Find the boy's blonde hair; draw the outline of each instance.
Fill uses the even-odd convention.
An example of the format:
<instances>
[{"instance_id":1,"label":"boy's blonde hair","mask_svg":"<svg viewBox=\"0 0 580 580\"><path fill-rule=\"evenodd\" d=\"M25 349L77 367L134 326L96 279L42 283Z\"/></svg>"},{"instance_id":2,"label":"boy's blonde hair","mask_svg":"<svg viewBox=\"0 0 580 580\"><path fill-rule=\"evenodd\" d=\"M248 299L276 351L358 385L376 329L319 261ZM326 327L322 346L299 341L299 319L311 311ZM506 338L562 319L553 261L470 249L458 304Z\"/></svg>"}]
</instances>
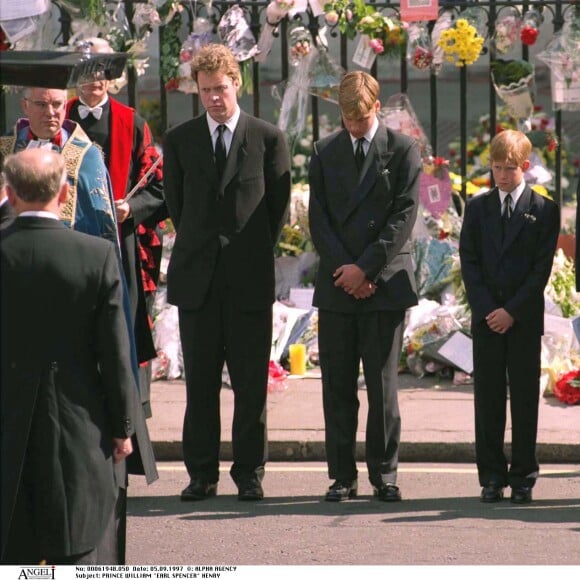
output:
<instances>
[{"instance_id":1,"label":"boy's blonde hair","mask_svg":"<svg viewBox=\"0 0 580 580\"><path fill-rule=\"evenodd\" d=\"M232 52L224 45L212 43L204 46L194 56L191 63L191 68L192 78L197 81L197 75L200 71L207 74L222 73L229 77L234 82L236 81L241 82L241 77L239 64Z\"/></svg>"},{"instance_id":2,"label":"boy's blonde hair","mask_svg":"<svg viewBox=\"0 0 580 580\"><path fill-rule=\"evenodd\" d=\"M506 162L513 163L520 166L527 160L528 160L532 150L532 144L526 135L520 131L514 130L505 130L495 135L491 142L490 149L490 162Z\"/></svg>"},{"instance_id":3,"label":"boy's blonde hair","mask_svg":"<svg viewBox=\"0 0 580 580\"><path fill-rule=\"evenodd\" d=\"M346 74L341 80L338 99L340 108L343 115L346 119L353 120L359 119L366 116L373 108L378 100L380 89L379 84L376 79L369 74L362 71L353 71Z\"/></svg>"}]
</instances>

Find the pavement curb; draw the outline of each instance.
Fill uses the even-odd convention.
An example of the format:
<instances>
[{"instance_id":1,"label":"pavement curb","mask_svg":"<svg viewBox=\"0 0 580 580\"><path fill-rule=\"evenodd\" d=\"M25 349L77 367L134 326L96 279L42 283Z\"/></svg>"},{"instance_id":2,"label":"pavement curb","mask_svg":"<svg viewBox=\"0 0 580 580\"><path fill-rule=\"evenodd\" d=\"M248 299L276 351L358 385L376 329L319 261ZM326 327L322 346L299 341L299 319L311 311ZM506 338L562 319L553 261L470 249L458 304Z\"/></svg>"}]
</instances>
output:
<instances>
[{"instance_id":1,"label":"pavement curb","mask_svg":"<svg viewBox=\"0 0 580 580\"><path fill-rule=\"evenodd\" d=\"M475 446L473 442L468 443L430 442L402 442L399 455L399 462L452 463L475 463ZM310 461L326 461L324 442L307 440L296 440L292 441L269 441L269 461L273 462ZM573 444L539 443L537 447L537 455L539 463L550 464L571 464L580 463L580 446ZM153 441L153 448L157 461L183 461L182 441ZM232 447L231 442L221 442L220 459L224 461L232 461ZM364 443L358 441L356 449L356 460L364 462ZM506 445L506 454L510 454L510 446Z\"/></svg>"}]
</instances>

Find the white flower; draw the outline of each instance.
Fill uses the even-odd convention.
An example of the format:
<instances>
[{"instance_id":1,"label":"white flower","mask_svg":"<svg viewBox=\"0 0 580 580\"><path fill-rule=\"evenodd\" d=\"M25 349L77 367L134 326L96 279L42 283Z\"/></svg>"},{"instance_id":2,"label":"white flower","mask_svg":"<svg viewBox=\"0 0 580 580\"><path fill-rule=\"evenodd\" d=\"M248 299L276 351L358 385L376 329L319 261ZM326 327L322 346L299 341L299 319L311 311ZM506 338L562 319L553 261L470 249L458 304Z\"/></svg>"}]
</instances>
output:
<instances>
[{"instance_id":1,"label":"white flower","mask_svg":"<svg viewBox=\"0 0 580 580\"><path fill-rule=\"evenodd\" d=\"M298 154L293 157L293 163L295 166L300 167L304 166L307 160L306 156L302 154Z\"/></svg>"}]
</instances>

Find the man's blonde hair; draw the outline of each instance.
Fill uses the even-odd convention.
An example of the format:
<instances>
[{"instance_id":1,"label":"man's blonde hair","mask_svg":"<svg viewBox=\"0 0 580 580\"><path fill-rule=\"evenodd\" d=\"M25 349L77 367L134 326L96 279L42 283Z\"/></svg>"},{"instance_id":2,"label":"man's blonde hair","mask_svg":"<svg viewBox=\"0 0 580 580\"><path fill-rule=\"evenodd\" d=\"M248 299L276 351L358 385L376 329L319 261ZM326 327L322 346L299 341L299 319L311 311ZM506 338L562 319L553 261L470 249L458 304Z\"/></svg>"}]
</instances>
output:
<instances>
[{"instance_id":1,"label":"man's blonde hair","mask_svg":"<svg viewBox=\"0 0 580 580\"><path fill-rule=\"evenodd\" d=\"M199 72L203 72L207 74L223 73L227 76L234 82L236 81L241 82L241 77L239 64L232 52L226 46L216 43L212 43L203 46L194 56L191 63L191 68L192 78L197 81L197 76Z\"/></svg>"},{"instance_id":2,"label":"man's blonde hair","mask_svg":"<svg viewBox=\"0 0 580 580\"><path fill-rule=\"evenodd\" d=\"M58 195L67 178L64 159L62 155L51 151L39 149L30 149L6 156L4 162L3 171L7 185L11 188L18 198L27 203L44 203L49 202Z\"/></svg>"},{"instance_id":3,"label":"man's blonde hair","mask_svg":"<svg viewBox=\"0 0 580 580\"><path fill-rule=\"evenodd\" d=\"M526 135L520 131L514 130L504 130L497 134L492 140L490 146L490 162L508 162L521 166L525 161L529 159L532 149L532 144Z\"/></svg>"},{"instance_id":4,"label":"man's blonde hair","mask_svg":"<svg viewBox=\"0 0 580 580\"><path fill-rule=\"evenodd\" d=\"M350 120L355 120L366 116L373 108L378 100L380 90L380 86L376 79L369 74L362 71L354 71L348 73L342 78L339 89L339 106L344 117Z\"/></svg>"}]
</instances>

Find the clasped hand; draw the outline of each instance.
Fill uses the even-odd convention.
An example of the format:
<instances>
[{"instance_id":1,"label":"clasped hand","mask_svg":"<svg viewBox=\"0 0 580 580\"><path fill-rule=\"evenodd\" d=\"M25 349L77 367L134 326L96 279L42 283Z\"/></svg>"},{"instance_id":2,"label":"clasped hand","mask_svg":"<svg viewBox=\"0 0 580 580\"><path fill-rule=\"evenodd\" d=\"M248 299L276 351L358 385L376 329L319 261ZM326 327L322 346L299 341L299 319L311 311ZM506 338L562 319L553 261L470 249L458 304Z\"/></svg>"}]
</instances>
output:
<instances>
[{"instance_id":1,"label":"clasped hand","mask_svg":"<svg viewBox=\"0 0 580 580\"><path fill-rule=\"evenodd\" d=\"M514 318L503 308L499 308L494 310L486 316L486 321L488 326L491 330L500 334L504 334L512 327L514 322Z\"/></svg>"},{"instance_id":2,"label":"clasped hand","mask_svg":"<svg viewBox=\"0 0 580 580\"><path fill-rule=\"evenodd\" d=\"M375 284L367 278L363 270L355 264L347 264L339 267L334 273L333 276L335 280L334 285L343 289L348 294L352 296L357 300L367 298L373 295L377 288Z\"/></svg>"}]
</instances>

